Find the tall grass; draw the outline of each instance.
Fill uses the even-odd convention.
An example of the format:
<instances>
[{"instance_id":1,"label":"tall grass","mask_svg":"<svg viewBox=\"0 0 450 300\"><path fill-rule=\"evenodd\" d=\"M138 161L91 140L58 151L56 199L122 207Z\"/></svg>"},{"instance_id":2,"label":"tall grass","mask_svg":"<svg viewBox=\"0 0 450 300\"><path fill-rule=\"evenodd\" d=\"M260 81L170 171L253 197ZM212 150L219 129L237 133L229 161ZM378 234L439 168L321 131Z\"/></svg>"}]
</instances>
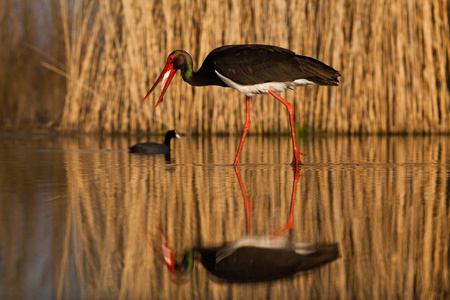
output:
<instances>
[{"instance_id":1,"label":"tall grass","mask_svg":"<svg viewBox=\"0 0 450 300\"><path fill-rule=\"evenodd\" d=\"M65 28L67 67L69 75L68 90L61 129L66 130L121 132L155 132L174 127L184 131L203 133L240 132L244 117L244 96L234 90L215 87L193 88L176 77L162 105L153 113L152 108L157 96L157 92L143 105L140 101L161 71L168 53L176 49L185 49L193 56L195 70L211 50L224 44L255 43L273 44L291 49L298 53L314 57L340 70L342 74L340 88L315 87L297 88L295 92L287 92L285 97L295 104L295 116L298 127L333 132L450 132L450 45L449 2L445 0L395 2L383 0L374 1L238 1L170 0L166 1L74 0L74 6L70 9L68 0L61 0L62 15ZM251 128L251 132L288 132L287 112L277 101L268 96L257 96L252 102L252 118L265 121Z\"/></svg>"}]
</instances>

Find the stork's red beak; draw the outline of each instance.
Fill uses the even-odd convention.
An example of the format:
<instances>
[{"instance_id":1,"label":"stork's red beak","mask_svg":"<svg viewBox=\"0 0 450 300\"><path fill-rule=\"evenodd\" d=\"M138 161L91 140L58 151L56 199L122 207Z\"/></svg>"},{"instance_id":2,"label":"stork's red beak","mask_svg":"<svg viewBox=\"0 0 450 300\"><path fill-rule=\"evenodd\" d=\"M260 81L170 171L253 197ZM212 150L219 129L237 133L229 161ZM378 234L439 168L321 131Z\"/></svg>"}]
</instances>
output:
<instances>
[{"instance_id":1,"label":"stork's red beak","mask_svg":"<svg viewBox=\"0 0 450 300\"><path fill-rule=\"evenodd\" d=\"M161 85L161 93L160 97L155 106L153 110L155 110L158 105L162 100L165 93L174 75L177 70L173 68L173 64L169 63L168 62L160 75L157 80L147 94L143 99L141 103L151 94L159 82L162 80Z\"/></svg>"},{"instance_id":2,"label":"stork's red beak","mask_svg":"<svg viewBox=\"0 0 450 300\"><path fill-rule=\"evenodd\" d=\"M175 262L176 264L175 257L175 250L170 247L167 236L162 230L158 223L157 227L161 234L161 248L164 262L168 268L171 273L174 274L175 270Z\"/></svg>"}]
</instances>

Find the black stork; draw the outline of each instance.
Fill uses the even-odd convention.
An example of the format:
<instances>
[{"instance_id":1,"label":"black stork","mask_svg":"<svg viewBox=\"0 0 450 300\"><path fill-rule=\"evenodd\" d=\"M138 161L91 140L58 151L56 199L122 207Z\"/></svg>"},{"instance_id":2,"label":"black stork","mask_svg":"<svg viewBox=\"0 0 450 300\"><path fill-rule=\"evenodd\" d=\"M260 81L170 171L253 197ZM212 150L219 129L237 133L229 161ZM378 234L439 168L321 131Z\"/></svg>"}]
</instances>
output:
<instances>
[{"instance_id":1,"label":"black stork","mask_svg":"<svg viewBox=\"0 0 450 300\"><path fill-rule=\"evenodd\" d=\"M295 138L293 111L293 105L277 94L293 87L303 85L315 85L338 86L340 72L314 58L298 55L289 50L275 46L250 44L252 45L232 45L219 47L210 52L197 72L193 72L193 61L190 55L184 50L175 50L168 56L166 65L157 80L144 98L142 102L151 94L161 80L161 95L154 108L155 109L161 101L176 71L181 69L181 77L188 83L194 86L201 86L214 85L234 88L246 95L246 119L242 136L234 162L237 166L246 135L250 126L250 96L269 93L285 105L289 113L294 155L292 164L297 165L302 163L299 155L305 155L298 150Z\"/></svg>"},{"instance_id":2,"label":"black stork","mask_svg":"<svg viewBox=\"0 0 450 300\"><path fill-rule=\"evenodd\" d=\"M129 149L130 153L134 153L157 154L170 154L170 142L172 138L180 138L180 136L175 130L171 130L166 133L164 143L162 144L152 142L140 143L137 144L129 147Z\"/></svg>"},{"instance_id":3,"label":"black stork","mask_svg":"<svg viewBox=\"0 0 450 300\"><path fill-rule=\"evenodd\" d=\"M272 281L293 276L298 272L319 267L336 259L340 256L338 243L322 243L300 242L295 241L291 232L293 224L294 203L297 185L300 178L300 166L293 166L294 178L290 210L285 226L267 235L250 235L250 215L251 205L243 184L238 167L234 167L243 197L247 216L247 234L235 241L222 243L222 245L192 247L185 250L182 261L176 259L176 251L170 246L168 238L158 223L156 227L160 233L161 257L172 275L172 280L179 283L185 282L192 271L195 259L200 261L207 271L222 281L242 283Z\"/></svg>"},{"instance_id":4,"label":"black stork","mask_svg":"<svg viewBox=\"0 0 450 300\"><path fill-rule=\"evenodd\" d=\"M169 245L168 238L162 230L158 227L161 234L161 252L163 261L169 270L173 281L180 283L185 282L193 269L195 260L200 261L207 271L213 275L220 281L232 283L245 283L268 282L291 277L299 272L314 269L336 260L340 255L338 243L322 243L296 242L289 235L275 236L246 236L236 241L213 247L196 247L186 249L181 262L177 261L175 250Z\"/></svg>"}]
</instances>

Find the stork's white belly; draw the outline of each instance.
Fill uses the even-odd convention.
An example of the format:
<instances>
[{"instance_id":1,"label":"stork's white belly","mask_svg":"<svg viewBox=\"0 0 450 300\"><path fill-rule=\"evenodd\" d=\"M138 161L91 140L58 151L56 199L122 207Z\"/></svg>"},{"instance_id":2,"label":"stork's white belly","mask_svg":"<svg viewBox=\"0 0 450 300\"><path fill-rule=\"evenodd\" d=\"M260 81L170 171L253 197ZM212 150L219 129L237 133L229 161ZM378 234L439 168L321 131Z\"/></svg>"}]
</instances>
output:
<instances>
[{"instance_id":1,"label":"stork's white belly","mask_svg":"<svg viewBox=\"0 0 450 300\"><path fill-rule=\"evenodd\" d=\"M298 79L294 81L288 82L267 82L259 84L251 85L242 85L235 82L219 73L216 69L215 72L223 82L230 87L234 88L247 96L254 96L260 94L267 94L269 89L275 92L282 92L286 91L289 87L293 86L308 85L317 85L313 82L305 79Z\"/></svg>"}]
</instances>

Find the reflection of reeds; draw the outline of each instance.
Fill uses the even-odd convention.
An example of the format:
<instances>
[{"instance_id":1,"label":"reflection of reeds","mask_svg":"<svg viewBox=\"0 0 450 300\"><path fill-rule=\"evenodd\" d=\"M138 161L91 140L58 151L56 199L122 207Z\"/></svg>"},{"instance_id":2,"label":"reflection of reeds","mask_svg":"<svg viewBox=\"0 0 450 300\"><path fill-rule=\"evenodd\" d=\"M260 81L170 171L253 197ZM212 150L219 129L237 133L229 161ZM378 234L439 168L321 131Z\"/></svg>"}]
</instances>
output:
<instances>
[{"instance_id":1,"label":"reflection of reeds","mask_svg":"<svg viewBox=\"0 0 450 300\"><path fill-rule=\"evenodd\" d=\"M232 160L235 148L227 139L182 139L176 143L173 156L178 164L165 165L163 157L131 155L124 152L98 153L97 159L88 158L86 153L70 152L66 153L68 192L67 217L65 222L66 238L57 272L57 295L63 297L72 290L82 290L81 295L87 298L107 298L119 294L120 298L186 298L221 299L235 297L293 299L328 298L357 299L378 298L442 298L448 292L450 276L448 259L450 218L448 206L448 154L450 143L449 138L432 136L412 139L399 137L389 138L340 138L318 139L310 144L309 156L323 159L312 166L303 166L304 177L300 180L296 197L293 234L297 240L339 242L343 258L309 275L290 280L255 286L221 285L206 279L206 271L197 263L189 283L182 286L174 285L155 248L152 235L159 220L177 252L196 245L213 245L238 239L245 233L245 213L242 196L233 169L229 164ZM251 137L252 149L267 149L261 154L264 161L272 165L242 165L240 170L245 188L252 204L252 233L265 234L283 226L288 214L293 175L290 167L278 163L291 161L290 139L265 139ZM120 139L99 145L93 140L84 146L88 148L126 149L127 141ZM66 144L67 150L79 147L73 144ZM253 160L249 152L241 158ZM352 163L343 166L343 161Z\"/></svg>"},{"instance_id":2,"label":"reflection of reeds","mask_svg":"<svg viewBox=\"0 0 450 300\"><path fill-rule=\"evenodd\" d=\"M61 0L63 21L65 25L67 67L69 75L68 95L61 125L61 129L90 131L103 130L110 132L161 131L164 126L192 132L240 132L245 113L243 96L234 90L214 87L192 88L177 78L167 94L165 103L153 113L152 108L157 93L146 104L139 103L159 73L169 52L181 48L192 54L196 69L213 48L226 44L247 43L266 43L289 48L298 53L315 57L342 71L342 84L338 88L309 87L286 93L287 99L295 103L298 128L344 132L448 132L450 111L449 68L450 43L448 5L447 1L414 1L407 4L381 0L375 1L330 1L325 4L318 1L213 1L169 0L162 3L158 1L98 1L75 0L73 12L69 13L69 1ZM254 120L265 120L252 126L252 132L288 132L287 113L277 101L267 96L253 101L252 109Z\"/></svg>"}]
</instances>

